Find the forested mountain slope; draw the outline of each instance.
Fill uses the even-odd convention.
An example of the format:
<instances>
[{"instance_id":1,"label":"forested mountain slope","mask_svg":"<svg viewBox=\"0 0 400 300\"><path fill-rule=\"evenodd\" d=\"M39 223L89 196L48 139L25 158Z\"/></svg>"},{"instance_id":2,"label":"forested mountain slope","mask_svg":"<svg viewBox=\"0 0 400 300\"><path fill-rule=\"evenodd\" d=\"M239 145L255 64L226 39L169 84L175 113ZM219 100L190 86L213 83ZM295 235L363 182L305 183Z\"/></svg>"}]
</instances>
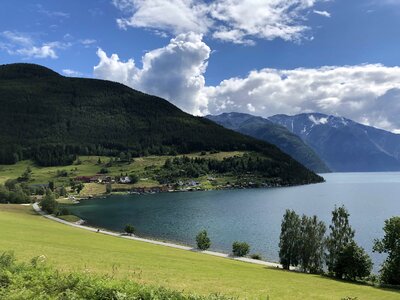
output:
<instances>
[{"instance_id":1,"label":"forested mountain slope","mask_svg":"<svg viewBox=\"0 0 400 300\"><path fill-rule=\"evenodd\" d=\"M275 145L308 168L319 173L325 173L330 171L326 165L310 147L304 143L300 137L290 131L285 127L274 123L264 118L242 113L225 113L215 116L207 116L207 118L225 127L267 142Z\"/></svg>"},{"instance_id":2,"label":"forested mountain slope","mask_svg":"<svg viewBox=\"0 0 400 300\"><path fill-rule=\"evenodd\" d=\"M281 151L275 146L240 134L222 127L206 119L189 115L163 99L133 90L121 84L100 80L64 77L44 67L30 64L0 65L0 163L12 163L24 159L32 159L41 165L69 164L76 154L95 155L117 155L121 152L128 152L135 156L153 154L189 153L196 151L228 151L237 150L254 151L264 155L270 162L270 169L295 183L317 182L322 179Z\"/></svg>"}]
</instances>

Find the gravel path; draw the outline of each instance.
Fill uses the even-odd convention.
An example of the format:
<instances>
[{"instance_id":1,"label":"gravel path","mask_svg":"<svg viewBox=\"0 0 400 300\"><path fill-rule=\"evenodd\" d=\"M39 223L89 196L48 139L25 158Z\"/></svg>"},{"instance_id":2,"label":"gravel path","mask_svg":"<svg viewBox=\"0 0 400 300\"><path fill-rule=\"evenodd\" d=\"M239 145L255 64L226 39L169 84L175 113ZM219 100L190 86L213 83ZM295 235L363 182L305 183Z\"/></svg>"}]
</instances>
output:
<instances>
[{"instance_id":1,"label":"gravel path","mask_svg":"<svg viewBox=\"0 0 400 300\"><path fill-rule=\"evenodd\" d=\"M198 249L186 246L165 242L158 241L154 240L141 238L134 236L129 236L119 233L103 230L98 231L98 229L91 227L68 222L59 218L47 214L40 209L38 203L34 203L33 208L36 212L46 218L63 224L93 232L97 232L103 234L126 239L144 242L178 249L201 253L214 256L231 259L244 262L275 268L283 268L280 264L258 260L242 257L233 257L228 254L218 252L208 251L199 251Z\"/></svg>"}]
</instances>

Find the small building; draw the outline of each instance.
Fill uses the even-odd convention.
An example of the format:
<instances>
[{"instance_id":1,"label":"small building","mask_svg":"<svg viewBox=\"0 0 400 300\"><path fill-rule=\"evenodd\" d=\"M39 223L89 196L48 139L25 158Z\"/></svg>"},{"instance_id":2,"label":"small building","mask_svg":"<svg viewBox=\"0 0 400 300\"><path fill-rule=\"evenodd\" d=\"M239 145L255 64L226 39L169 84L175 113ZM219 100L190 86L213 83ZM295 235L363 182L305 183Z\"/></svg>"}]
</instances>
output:
<instances>
[{"instance_id":1,"label":"small building","mask_svg":"<svg viewBox=\"0 0 400 300\"><path fill-rule=\"evenodd\" d=\"M79 177L75 177L75 181L78 181L84 183L90 183L91 181L91 177L85 176L77 176Z\"/></svg>"},{"instance_id":2,"label":"small building","mask_svg":"<svg viewBox=\"0 0 400 300\"><path fill-rule=\"evenodd\" d=\"M130 177L128 176L124 176L120 178L119 181L121 184L130 184L132 181Z\"/></svg>"}]
</instances>

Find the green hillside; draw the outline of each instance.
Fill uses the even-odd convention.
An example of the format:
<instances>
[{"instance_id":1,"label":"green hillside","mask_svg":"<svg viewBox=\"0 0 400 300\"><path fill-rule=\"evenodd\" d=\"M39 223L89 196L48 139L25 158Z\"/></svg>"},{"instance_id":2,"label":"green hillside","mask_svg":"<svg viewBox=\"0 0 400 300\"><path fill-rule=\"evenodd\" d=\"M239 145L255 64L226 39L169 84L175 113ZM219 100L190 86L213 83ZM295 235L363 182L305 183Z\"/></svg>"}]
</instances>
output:
<instances>
[{"instance_id":1,"label":"green hillside","mask_svg":"<svg viewBox=\"0 0 400 300\"><path fill-rule=\"evenodd\" d=\"M183 112L165 100L136 91L117 83L106 81L89 79L67 78L41 66L28 64L0 65L0 149L0 164L11 164L21 160L32 159L40 166L68 165L74 161L77 155L95 155L118 156L121 152L128 153L133 156L161 155L202 151L254 151L263 155L270 163L269 169L279 176L289 178L291 183L301 183L320 182L322 179L272 145L223 128L206 119L192 116Z\"/></svg>"},{"instance_id":2,"label":"green hillside","mask_svg":"<svg viewBox=\"0 0 400 300\"><path fill-rule=\"evenodd\" d=\"M15 205L0 205L0 253L12 249L20 261L28 261L33 257L43 255L48 263L62 272L76 271L91 275L111 275L115 280L126 279L141 284L166 287L174 290L205 295L212 293L218 293L229 296L236 296L242 299L277 299L331 299L340 300L346 297L351 297L366 300L378 299L382 300L399 299L400 295L399 291L382 289L325 278L320 276L282 271L265 267L202 254L108 236L71 227L48 220L35 214L30 207Z\"/></svg>"}]
</instances>

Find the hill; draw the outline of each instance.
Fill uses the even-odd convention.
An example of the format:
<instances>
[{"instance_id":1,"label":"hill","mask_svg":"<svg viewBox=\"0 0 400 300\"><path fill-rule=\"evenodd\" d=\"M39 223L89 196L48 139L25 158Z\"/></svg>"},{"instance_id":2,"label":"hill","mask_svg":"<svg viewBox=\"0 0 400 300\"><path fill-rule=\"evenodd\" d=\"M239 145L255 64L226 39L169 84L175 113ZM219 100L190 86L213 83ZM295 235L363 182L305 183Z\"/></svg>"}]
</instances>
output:
<instances>
[{"instance_id":1,"label":"hill","mask_svg":"<svg viewBox=\"0 0 400 300\"><path fill-rule=\"evenodd\" d=\"M386 171L400 171L400 135L357 123L349 119L316 113L311 114L303 114L292 116L282 115L278 115L268 118L275 123L284 126L289 130L302 138L304 142L308 144L328 166L332 171L341 172L363 172Z\"/></svg>"},{"instance_id":2,"label":"hill","mask_svg":"<svg viewBox=\"0 0 400 300\"><path fill-rule=\"evenodd\" d=\"M33 213L32 208L18 205L0 205L0 252L13 250L19 260L28 261L33 257L43 255L47 263L55 267L64 274L76 271L95 276L111 275L114 280L124 279L142 284L165 287L180 291L205 295L216 293L243 299L285 299L342 299L349 297L366 300L371 299L399 299L399 291L377 288L330 279L321 276L282 271L265 267L197 253L108 236L71 227L48 220Z\"/></svg>"},{"instance_id":3,"label":"hill","mask_svg":"<svg viewBox=\"0 0 400 300\"><path fill-rule=\"evenodd\" d=\"M297 135L291 132L285 127L274 123L264 118L242 113L223 113L223 114L215 116L208 115L207 118L225 127L267 142L273 144L308 168L318 173L325 173L330 171L328 167L325 164L310 147L303 142Z\"/></svg>"},{"instance_id":4,"label":"hill","mask_svg":"<svg viewBox=\"0 0 400 300\"><path fill-rule=\"evenodd\" d=\"M12 64L0 66L0 147L0 163L14 163L19 160L32 159L40 166L67 165L72 163L76 155L98 155L117 156L121 153L137 156L189 153L206 150L227 151L253 151L262 154L277 177L286 178L288 182L295 184L318 182L323 180L274 146L226 129L206 119L192 116L182 111L163 99L133 90L121 84L100 80L64 77L44 67L30 64Z\"/></svg>"}]
</instances>

